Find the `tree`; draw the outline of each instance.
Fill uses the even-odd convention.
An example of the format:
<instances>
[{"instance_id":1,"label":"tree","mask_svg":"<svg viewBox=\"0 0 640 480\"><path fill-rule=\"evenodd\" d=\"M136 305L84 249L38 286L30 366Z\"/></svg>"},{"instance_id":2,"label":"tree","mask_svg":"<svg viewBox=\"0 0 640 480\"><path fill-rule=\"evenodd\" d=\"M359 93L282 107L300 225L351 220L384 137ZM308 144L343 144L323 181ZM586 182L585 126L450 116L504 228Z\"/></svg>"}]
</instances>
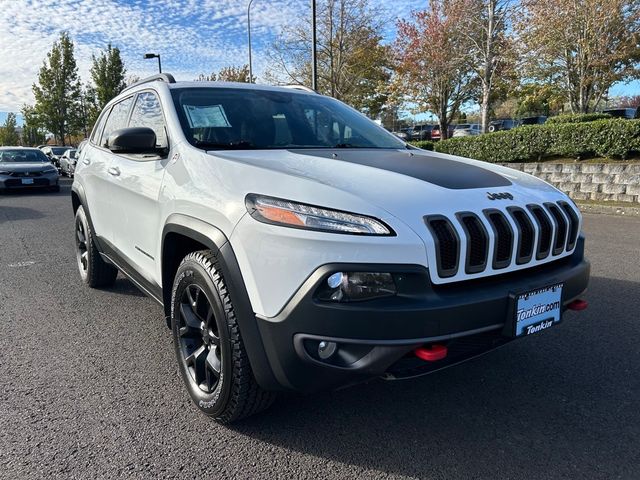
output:
<instances>
[{"instance_id":1,"label":"tree","mask_svg":"<svg viewBox=\"0 0 640 480\"><path fill-rule=\"evenodd\" d=\"M76 62L74 56L74 46L67 32L62 32L58 41L54 42L52 48L39 71L38 82L32 87L35 98L35 108L46 129L54 134L58 142L65 144L67 135L76 132L80 124L81 100L81 85L78 75Z\"/></svg>"},{"instance_id":2,"label":"tree","mask_svg":"<svg viewBox=\"0 0 640 480\"><path fill-rule=\"evenodd\" d=\"M15 113L10 112L7 116L4 125L0 127L0 145L7 146L15 146L20 144L20 137L16 129L17 125L17 118Z\"/></svg>"},{"instance_id":3,"label":"tree","mask_svg":"<svg viewBox=\"0 0 640 480\"><path fill-rule=\"evenodd\" d=\"M574 0L568 1L546 0L523 0L524 13L517 24L528 72L534 80L550 81L560 88L573 113L586 113L596 108L611 86L617 82L638 78L640 72L637 67L640 57L640 0Z\"/></svg>"},{"instance_id":4,"label":"tree","mask_svg":"<svg viewBox=\"0 0 640 480\"><path fill-rule=\"evenodd\" d=\"M35 146L43 144L46 142L46 130L34 107L27 105L23 105L21 112L23 117L23 145Z\"/></svg>"},{"instance_id":5,"label":"tree","mask_svg":"<svg viewBox=\"0 0 640 480\"><path fill-rule=\"evenodd\" d=\"M257 77L250 78L248 65L244 64L242 67L234 66L228 66L221 69L218 73L213 72L209 75L201 74L196 79L196 81L218 81L231 82L254 83Z\"/></svg>"},{"instance_id":6,"label":"tree","mask_svg":"<svg viewBox=\"0 0 640 480\"><path fill-rule=\"evenodd\" d=\"M389 47L382 45L383 17L379 11L371 7L368 0L319 0L317 14L317 57L318 91L343 101L375 118L379 115L389 93L387 87L391 74L391 60ZM270 59L272 66L266 77L275 83L285 83L311 86L311 20L305 15L299 22L285 27L279 39L274 43Z\"/></svg>"},{"instance_id":7,"label":"tree","mask_svg":"<svg viewBox=\"0 0 640 480\"><path fill-rule=\"evenodd\" d=\"M480 113L482 132L486 134L489 124L489 117L492 104L495 97L494 89L496 82L512 65L510 39L507 35L508 22L515 7L511 0L474 0L469 3L470 8L463 21L466 27L461 30L467 39L469 48L468 53L471 66L479 79L481 88Z\"/></svg>"},{"instance_id":8,"label":"tree","mask_svg":"<svg viewBox=\"0 0 640 480\"><path fill-rule=\"evenodd\" d=\"M81 127L85 134L88 130L95 122L100 113L108 102L122 91L127 85L126 74L126 70L120 54L119 48L108 44L107 49L98 54L98 56L92 55L92 64L90 68L90 72L92 83L85 85L81 100L81 112L82 122Z\"/></svg>"},{"instance_id":9,"label":"tree","mask_svg":"<svg viewBox=\"0 0 640 480\"><path fill-rule=\"evenodd\" d=\"M630 96L620 96L610 100L612 100L611 104L613 108L640 108L640 95L634 95Z\"/></svg>"},{"instance_id":10,"label":"tree","mask_svg":"<svg viewBox=\"0 0 640 480\"><path fill-rule=\"evenodd\" d=\"M458 112L462 104L474 98L477 88L476 76L468 60L469 47L464 30L467 24L465 20L469 13L469 2L465 0L431 0L426 10L412 13L411 21L398 21L398 35L394 46L397 62L397 71L396 84L400 93L411 100L416 112L432 111L438 119L443 139L447 138L449 125Z\"/></svg>"}]
</instances>

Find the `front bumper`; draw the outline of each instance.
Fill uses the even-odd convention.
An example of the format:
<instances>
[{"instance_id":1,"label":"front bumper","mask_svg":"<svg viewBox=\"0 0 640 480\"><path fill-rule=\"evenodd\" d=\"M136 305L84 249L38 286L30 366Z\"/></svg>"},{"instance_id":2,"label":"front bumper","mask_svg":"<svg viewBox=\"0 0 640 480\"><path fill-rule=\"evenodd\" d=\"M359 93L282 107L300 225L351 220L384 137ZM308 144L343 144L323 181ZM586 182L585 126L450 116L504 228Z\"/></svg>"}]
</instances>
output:
<instances>
[{"instance_id":1,"label":"front bumper","mask_svg":"<svg viewBox=\"0 0 640 480\"><path fill-rule=\"evenodd\" d=\"M584 258L584 238L580 237L574 253L569 257L538 267L501 275L439 286L431 284L427 269L421 266L344 264L325 265L311 275L278 316L271 318L256 318L270 367L279 385L262 385L268 388L279 388L307 391L341 387L377 376L401 378L425 374L478 355L508 342L513 338L502 334L511 304L511 294L533 290L541 287L563 283L563 310L587 288L590 266ZM396 279L398 296L355 303L330 303L318 301L314 297L318 287L329 274L338 271L370 271L402 274ZM450 354L445 359L434 362L423 362L410 354L416 347L434 342L447 344ZM339 352L326 361L319 358L317 348L320 340L338 343Z\"/></svg>"},{"instance_id":2,"label":"front bumper","mask_svg":"<svg viewBox=\"0 0 640 480\"><path fill-rule=\"evenodd\" d=\"M51 173L41 174L38 176L28 176L20 177L5 175L0 175L0 190L8 190L28 188L44 188L55 187L59 181L59 176L57 172L53 172ZM22 181L27 179L27 182Z\"/></svg>"}]
</instances>

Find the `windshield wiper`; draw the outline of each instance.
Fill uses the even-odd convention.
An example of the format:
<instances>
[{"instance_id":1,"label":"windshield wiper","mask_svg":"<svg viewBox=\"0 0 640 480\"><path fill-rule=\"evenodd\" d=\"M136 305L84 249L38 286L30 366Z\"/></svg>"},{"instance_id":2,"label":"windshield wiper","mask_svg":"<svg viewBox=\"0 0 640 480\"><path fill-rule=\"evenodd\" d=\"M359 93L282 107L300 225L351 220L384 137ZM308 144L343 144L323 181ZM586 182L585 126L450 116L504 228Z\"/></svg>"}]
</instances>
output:
<instances>
[{"instance_id":1,"label":"windshield wiper","mask_svg":"<svg viewBox=\"0 0 640 480\"><path fill-rule=\"evenodd\" d=\"M339 143L335 145L334 144L333 148L376 148L374 147L369 147L360 145L356 145L349 143Z\"/></svg>"},{"instance_id":2,"label":"windshield wiper","mask_svg":"<svg viewBox=\"0 0 640 480\"><path fill-rule=\"evenodd\" d=\"M210 148L211 149L253 149L258 148L250 142L242 140L241 141L224 143L220 143L196 140L193 144L197 147L206 149Z\"/></svg>"}]
</instances>

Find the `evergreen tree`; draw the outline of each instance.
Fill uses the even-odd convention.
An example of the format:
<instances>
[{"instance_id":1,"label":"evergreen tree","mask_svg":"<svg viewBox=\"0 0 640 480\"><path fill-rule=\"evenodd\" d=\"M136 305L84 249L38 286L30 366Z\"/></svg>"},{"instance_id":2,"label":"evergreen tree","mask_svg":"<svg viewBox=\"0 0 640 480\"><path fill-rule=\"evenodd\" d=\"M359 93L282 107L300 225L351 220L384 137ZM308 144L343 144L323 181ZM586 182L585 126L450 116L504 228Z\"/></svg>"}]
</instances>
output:
<instances>
[{"instance_id":1,"label":"evergreen tree","mask_svg":"<svg viewBox=\"0 0 640 480\"><path fill-rule=\"evenodd\" d=\"M54 43L41 68L38 77L38 83L32 87L35 98L35 109L47 130L53 133L59 143L65 144L67 136L76 132L81 123L79 115L81 111L81 85L78 75L78 71L74 54L74 45L67 32L63 32L60 36L59 40Z\"/></svg>"},{"instance_id":2,"label":"evergreen tree","mask_svg":"<svg viewBox=\"0 0 640 480\"><path fill-rule=\"evenodd\" d=\"M20 141L20 137L16 129L17 124L16 115L15 113L8 113L7 117L4 124L0 129L0 146L14 146L19 145Z\"/></svg>"},{"instance_id":3,"label":"evergreen tree","mask_svg":"<svg viewBox=\"0 0 640 480\"><path fill-rule=\"evenodd\" d=\"M97 56L92 56L92 65L90 71L93 82L93 87L88 87L85 93L86 103L86 111L88 115L90 124L94 123L97 117L107 103L121 92L126 86L126 70L120 54L118 47L113 47L110 43L106 50L102 52Z\"/></svg>"},{"instance_id":4,"label":"evergreen tree","mask_svg":"<svg viewBox=\"0 0 640 480\"><path fill-rule=\"evenodd\" d=\"M22 141L23 145L34 146L43 145L46 141L46 130L34 107L29 105L24 105L21 110L24 122L23 123L23 130Z\"/></svg>"}]
</instances>

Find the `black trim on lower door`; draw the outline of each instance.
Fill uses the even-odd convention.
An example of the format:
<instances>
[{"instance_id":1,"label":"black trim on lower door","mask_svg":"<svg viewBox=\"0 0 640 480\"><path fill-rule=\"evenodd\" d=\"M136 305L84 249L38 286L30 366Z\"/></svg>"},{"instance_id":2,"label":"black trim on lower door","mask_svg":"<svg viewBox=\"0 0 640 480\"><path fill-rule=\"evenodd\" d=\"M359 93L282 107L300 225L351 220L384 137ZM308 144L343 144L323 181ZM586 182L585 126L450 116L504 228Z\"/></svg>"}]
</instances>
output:
<instances>
[{"instance_id":1,"label":"black trim on lower door","mask_svg":"<svg viewBox=\"0 0 640 480\"><path fill-rule=\"evenodd\" d=\"M101 254L107 261L115 266L137 286L141 291L157 302L160 306L164 306L162 299L162 288L156 283L143 277L125 258L123 254L110 242L103 237L98 237L101 248Z\"/></svg>"}]
</instances>

